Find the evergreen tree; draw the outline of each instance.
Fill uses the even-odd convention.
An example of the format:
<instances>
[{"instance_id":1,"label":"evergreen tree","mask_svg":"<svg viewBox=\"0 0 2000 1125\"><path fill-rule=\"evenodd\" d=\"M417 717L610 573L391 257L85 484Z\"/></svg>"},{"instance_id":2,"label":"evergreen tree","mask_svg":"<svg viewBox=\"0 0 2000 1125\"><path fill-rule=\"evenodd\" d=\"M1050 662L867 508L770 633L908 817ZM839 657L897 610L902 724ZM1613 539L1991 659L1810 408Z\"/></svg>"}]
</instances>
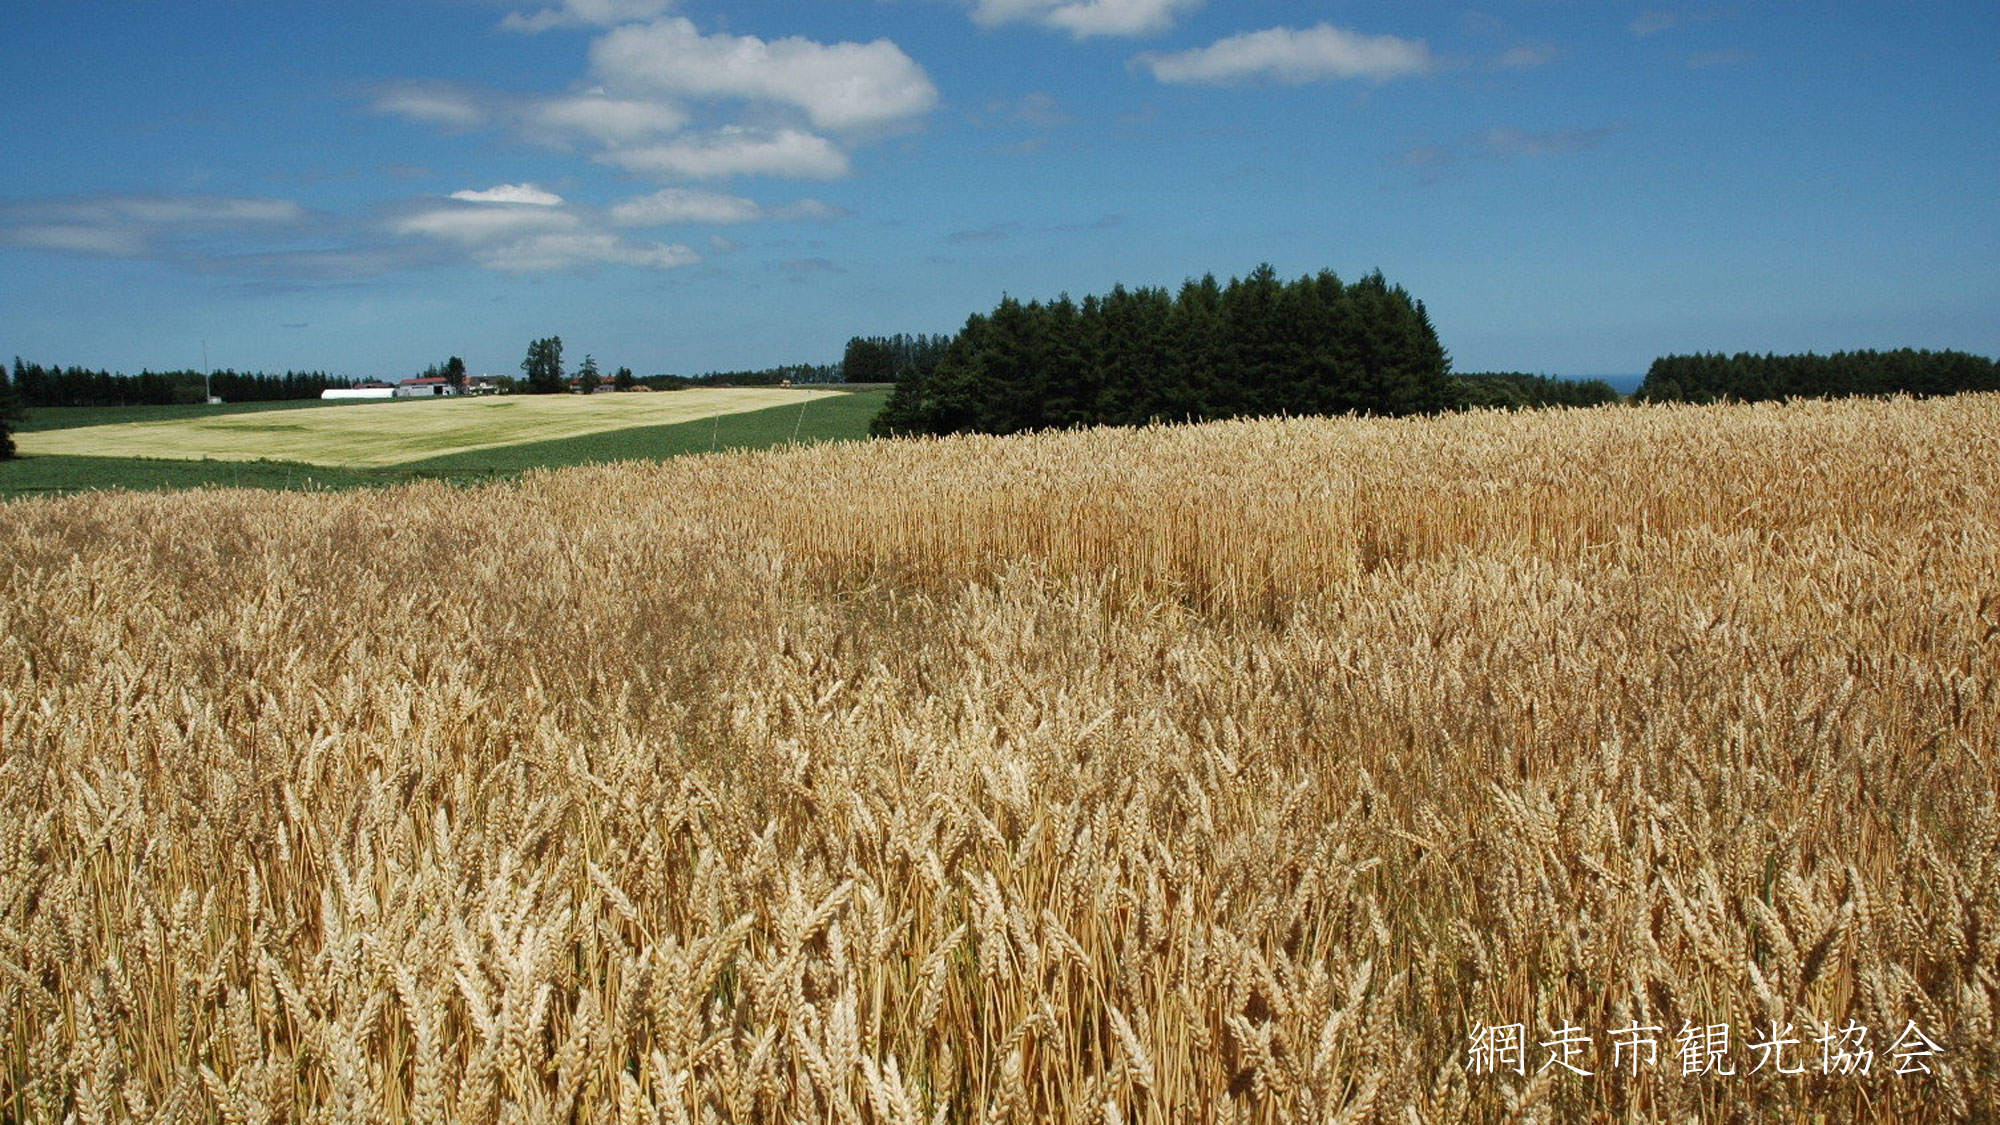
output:
<instances>
[{"instance_id":1,"label":"evergreen tree","mask_svg":"<svg viewBox=\"0 0 2000 1125\"><path fill-rule=\"evenodd\" d=\"M1287 283L1267 263L1224 287L1211 275L1186 282L1175 297L1160 289L1125 290L1076 302L1065 294L1048 303L1005 297L989 316L972 316L932 370L922 371L923 338L852 339L847 354L850 372L895 356L897 389L874 425L877 433L1015 432L1049 427L1193 420L1251 415L1357 412L1395 415L1445 410L1459 400L1449 379L1449 359L1422 304L1376 273L1349 287L1329 271Z\"/></svg>"},{"instance_id":2,"label":"evergreen tree","mask_svg":"<svg viewBox=\"0 0 2000 1125\"><path fill-rule=\"evenodd\" d=\"M521 366L524 373L527 394L561 394L567 389L562 361L562 341L558 335L533 341Z\"/></svg>"},{"instance_id":3,"label":"evergreen tree","mask_svg":"<svg viewBox=\"0 0 2000 1125\"><path fill-rule=\"evenodd\" d=\"M844 381L859 383L890 382L895 380L896 355L889 341L878 338L865 338L856 336L848 340L842 362Z\"/></svg>"},{"instance_id":4,"label":"evergreen tree","mask_svg":"<svg viewBox=\"0 0 2000 1125\"><path fill-rule=\"evenodd\" d=\"M637 380L631 368L621 366L614 375L613 382L615 389L622 392L630 390L637 385Z\"/></svg>"},{"instance_id":5,"label":"evergreen tree","mask_svg":"<svg viewBox=\"0 0 2000 1125\"><path fill-rule=\"evenodd\" d=\"M25 420L25 413L20 399L16 391L13 380L9 379L5 365L0 363L0 460L12 459L16 454L16 447L12 435L15 425ZM16 371L21 367L18 356L15 361Z\"/></svg>"},{"instance_id":6,"label":"evergreen tree","mask_svg":"<svg viewBox=\"0 0 2000 1125\"><path fill-rule=\"evenodd\" d=\"M578 386L581 392L586 395L593 394L603 381L593 355L587 354L584 362L578 373Z\"/></svg>"},{"instance_id":7,"label":"evergreen tree","mask_svg":"<svg viewBox=\"0 0 2000 1125\"><path fill-rule=\"evenodd\" d=\"M467 381L467 371L465 362L460 356L450 356L444 365L443 376L456 393L464 393Z\"/></svg>"}]
</instances>

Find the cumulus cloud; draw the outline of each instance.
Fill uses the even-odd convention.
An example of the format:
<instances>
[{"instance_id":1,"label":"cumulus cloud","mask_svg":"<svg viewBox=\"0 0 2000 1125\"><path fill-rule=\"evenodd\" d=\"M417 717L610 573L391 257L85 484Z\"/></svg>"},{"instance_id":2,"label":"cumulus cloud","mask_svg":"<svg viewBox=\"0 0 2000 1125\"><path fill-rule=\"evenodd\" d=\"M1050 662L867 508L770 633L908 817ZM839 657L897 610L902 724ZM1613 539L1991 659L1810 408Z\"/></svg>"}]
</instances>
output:
<instances>
[{"instance_id":1,"label":"cumulus cloud","mask_svg":"<svg viewBox=\"0 0 2000 1125\"><path fill-rule=\"evenodd\" d=\"M923 69L891 41L821 43L796 36L769 41L750 36L704 35L686 18L616 28L593 43L590 53L594 72L611 88L707 98L733 97L792 106L802 110L815 128L838 130L873 129L920 116L936 106L939 94Z\"/></svg>"},{"instance_id":2,"label":"cumulus cloud","mask_svg":"<svg viewBox=\"0 0 2000 1125\"><path fill-rule=\"evenodd\" d=\"M548 207L559 206L563 201L561 196L544 190L530 183L504 184L481 190L463 190L452 193L451 198L463 201L479 203L524 204Z\"/></svg>"},{"instance_id":3,"label":"cumulus cloud","mask_svg":"<svg viewBox=\"0 0 2000 1125\"><path fill-rule=\"evenodd\" d=\"M972 17L983 26L1020 22L1034 23L1068 32L1078 39L1099 35L1130 36L1162 31L1172 26L1181 14L1200 8L1204 0L976 0Z\"/></svg>"},{"instance_id":4,"label":"cumulus cloud","mask_svg":"<svg viewBox=\"0 0 2000 1125\"><path fill-rule=\"evenodd\" d=\"M513 13L504 18L501 25L504 29L528 33L537 33L557 28L574 27L606 27L624 23L651 20L663 15L673 7L673 0L564 0L560 6L542 9L531 14Z\"/></svg>"},{"instance_id":5,"label":"cumulus cloud","mask_svg":"<svg viewBox=\"0 0 2000 1125\"><path fill-rule=\"evenodd\" d=\"M822 136L794 129L767 130L729 125L719 130L660 144L608 151L596 159L635 173L678 179L710 179L744 175L831 179L846 176L852 167L846 153Z\"/></svg>"},{"instance_id":6,"label":"cumulus cloud","mask_svg":"<svg viewBox=\"0 0 2000 1125\"><path fill-rule=\"evenodd\" d=\"M940 95L923 68L888 39L825 43L797 36L770 40L724 33L704 34L688 18L658 18L667 6L634 0L565 0L564 4L513 20L517 24L615 25L592 41L586 88L564 93L519 94L442 81L400 82L373 92L374 110L451 130L502 128L518 139L564 151L582 151L599 164L664 181L698 181L740 176L828 179L850 175L852 147L894 133L936 107ZM1022 118L1047 122L1055 115L1051 99L1023 101ZM462 196L461 202L518 202L522 200ZM796 212L768 211L757 218L799 217ZM698 116L705 127L689 131Z\"/></svg>"},{"instance_id":7,"label":"cumulus cloud","mask_svg":"<svg viewBox=\"0 0 2000 1125\"><path fill-rule=\"evenodd\" d=\"M1133 60L1161 82L1222 84L1256 81L1273 81L1293 84L1340 80L1386 81L1423 74L1435 69L1435 61L1425 42L1386 35L1364 35L1323 23L1307 29L1276 28L1240 34L1202 48L1169 54L1142 54Z\"/></svg>"},{"instance_id":8,"label":"cumulus cloud","mask_svg":"<svg viewBox=\"0 0 2000 1125\"><path fill-rule=\"evenodd\" d=\"M622 226L656 226L682 224L728 225L770 220L831 219L844 214L841 210L814 199L805 199L782 207L770 208L747 198L719 193L680 188L668 188L652 194L623 201L610 208L609 217L614 224Z\"/></svg>"}]
</instances>

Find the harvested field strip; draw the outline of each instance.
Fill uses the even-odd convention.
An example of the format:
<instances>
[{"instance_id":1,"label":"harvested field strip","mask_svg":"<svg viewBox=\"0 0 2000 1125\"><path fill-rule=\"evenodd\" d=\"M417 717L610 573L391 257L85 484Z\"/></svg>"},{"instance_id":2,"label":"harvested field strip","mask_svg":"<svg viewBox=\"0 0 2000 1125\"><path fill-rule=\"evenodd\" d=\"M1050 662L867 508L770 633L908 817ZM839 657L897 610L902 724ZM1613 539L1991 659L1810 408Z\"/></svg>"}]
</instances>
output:
<instances>
[{"instance_id":1,"label":"harvested field strip","mask_svg":"<svg viewBox=\"0 0 2000 1125\"><path fill-rule=\"evenodd\" d=\"M704 388L648 394L509 396L330 405L325 408L241 413L158 422L143 422L23 433L18 443L23 454L175 459L270 460L353 468L390 466L457 453L567 438L621 429L669 424L822 399L838 392L798 389L746 388Z\"/></svg>"}]
</instances>

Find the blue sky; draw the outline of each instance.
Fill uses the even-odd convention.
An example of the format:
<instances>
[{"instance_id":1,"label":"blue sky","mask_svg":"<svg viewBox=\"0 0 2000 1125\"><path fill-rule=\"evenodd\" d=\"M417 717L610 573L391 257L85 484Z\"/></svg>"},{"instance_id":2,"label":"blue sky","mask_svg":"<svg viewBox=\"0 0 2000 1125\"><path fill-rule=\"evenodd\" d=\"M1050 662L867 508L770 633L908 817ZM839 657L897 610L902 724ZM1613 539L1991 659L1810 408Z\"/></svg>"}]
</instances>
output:
<instances>
[{"instance_id":1,"label":"blue sky","mask_svg":"<svg viewBox=\"0 0 2000 1125\"><path fill-rule=\"evenodd\" d=\"M677 373L836 360L849 335L952 331L1007 292L1025 299L1241 274L1268 260L1284 275L1381 271L1425 301L1458 370L1633 373L1664 352L1933 347L2000 355L2000 7L1979 3L1654 5L1607 0L1519 0L1472 5L1268 0L207 0L9 0L1 9L0 356L134 371L199 365L403 377L456 353L476 372L514 372L532 338L561 335L569 361Z\"/></svg>"}]
</instances>

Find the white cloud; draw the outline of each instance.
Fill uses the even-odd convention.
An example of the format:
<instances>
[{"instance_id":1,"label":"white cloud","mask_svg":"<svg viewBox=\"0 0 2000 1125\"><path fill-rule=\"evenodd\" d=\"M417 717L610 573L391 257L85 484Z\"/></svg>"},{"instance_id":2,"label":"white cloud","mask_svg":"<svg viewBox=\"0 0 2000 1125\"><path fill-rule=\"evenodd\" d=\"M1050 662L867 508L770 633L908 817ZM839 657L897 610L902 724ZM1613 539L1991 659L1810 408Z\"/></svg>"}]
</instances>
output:
<instances>
[{"instance_id":1,"label":"white cloud","mask_svg":"<svg viewBox=\"0 0 2000 1125\"><path fill-rule=\"evenodd\" d=\"M755 221L763 217L764 209L753 200L737 196L679 188L668 188L650 195L622 201L611 208L610 217L613 223L623 226L655 226L682 223L731 224Z\"/></svg>"},{"instance_id":2,"label":"white cloud","mask_svg":"<svg viewBox=\"0 0 2000 1125\"><path fill-rule=\"evenodd\" d=\"M717 131L662 144L603 152L597 159L632 172L670 178L704 179L746 175L831 179L846 176L851 167L846 153L821 136L793 129L764 130L729 125Z\"/></svg>"},{"instance_id":3,"label":"white cloud","mask_svg":"<svg viewBox=\"0 0 2000 1125\"><path fill-rule=\"evenodd\" d=\"M451 198L463 201L479 203L522 204L549 207L559 206L563 201L562 197L537 187L533 184L524 182L520 184L504 184L482 190L464 190L452 193Z\"/></svg>"},{"instance_id":4,"label":"white cloud","mask_svg":"<svg viewBox=\"0 0 2000 1125\"><path fill-rule=\"evenodd\" d=\"M1017 22L1031 22L1066 31L1078 39L1099 35L1131 36L1157 32L1170 28L1181 14L1200 8L1205 0L977 0L973 13L974 20L986 26Z\"/></svg>"},{"instance_id":5,"label":"white cloud","mask_svg":"<svg viewBox=\"0 0 2000 1125\"><path fill-rule=\"evenodd\" d=\"M630 241L602 229L598 223L556 202L497 201L501 195L548 196L529 185L506 185L487 193L459 193L452 204L433 202L394 221L390 227L394 234L415 237L457 248L469 260L485 268L515 272L544 272L595 264L614 264L657 269L672 268L698 261L700 256L684 246ZM467 196L488 196L484 201L465 202Z\"/></svg>"},{"instance_id":6,"label":"white cloud","mask_svg":"<svg viewBox=\"0 0 2000 1125\"><path fill-rule=\"evenodd\" d=\"M384 89L372 104L376 110L427 124L456 129L475 129L486 125L491 119L490 112L480 99L467 89L442 82L399 83Z\"/></svg>"},{"instance_id":7,"label":"white cloud","mask_svg":"<svg viewBox=\"0 0 2000 1125\"><path fill-rule=\"evenodd\" d=\"M104 222L129 222L152 225L231 225L245 223L278 223L295 221L303 217L304 209L292 200L257 197L168 196L102 196L65 201L53 208L56 212L80 219Z\"/></svg>"},{"instance_id":8,"label":"white cloud","mask_svg":"<svg viewBox=\"0 0 2000 1125\"><path fill-rule=\"evenodd\" d=\"M485 247L542 233L572 230L581 226L581 219L573 213L549 207L529 205L473 205L433 207L404 217L393 224L393 229L400 234L422 236L471 248Z\"/></svg>"},{"instance_id":9,"label":"white cloud","mask_svg":"<svg viewBox=\"0 0 2000 1125\"><path fill-rule=\"evenodd\" d=\"M593 71L611 88L700 97L732 97L790 105L803 110L815 128L844 130L876 128L920 116L936 106L939 94L923 69L890 40L825 44L797 37L772 40L724 34L703 35L685 18L614 29L591 45Z\"/></svg>"},{"instance_id":10,"label":"white cloud","mask_svg":"<svg viewBox=\"0 0 2000 1125\"><path fill-rule=\"evenodd\" d=\"M778 208L768 208L749 198L682 188L668 188L652 194L623 201L611 208L609 218L614 224L624 226L655 226L688 223L723 225L775 220L833 219L845 213L816 199L805 199Z\"/></svg>"},{"instance_id":11,"label":"white cloud","mask_svg":"<svg viewBox=\"0 0 2000 1125\"><path fill-rule=\"evenodd\" d=\"M1145 53L1132 60L1150 71L1158 81L1170 83L1227 83L1263 80L1297 84L1348 79L1380 82L1427 73L1437 65L1424 42L1385 35L1364 35L1324 23L1308 29L1277 28L1241 34L1218 41L1208 47L1165 55Z\"/></svg>"},{"instance_id":12,"label":"white cloud","mask_svg":"<svg viewBox=\"0 0 2000 1125\"><path fill-rule=\"evenodd\" d=\"M504 18L501 25L504 29L529 33L536 33L561 27L609 26L658 18L673 7L673 0L563 0L560 7L546 8L529 15L513 13Z\"/></svg>"},{"instance_id":13,"label":"white cloud","mask_svg":"<svg viewBox=\"0 0 2000 1125\"><path fill-rule=\"evenodd\" d=\"M605 96L583 95L546 100L530 106L523 116L529 133L562 142L579 135L604 147L631 145L677 132L687 124L688 116L680 107L662 101L609 98Z\"/></svg>"},{"instance_id":14,"label":"white cloud","mask_svg":"<svg viewBox=\"0 0 2000 1125\"><path fill-rule=\"evenodd\" d=\"M259 197L135 195L95 195L24 201L0 209L0 243L37 249L115 257L145 257L168 245L199 258L220 242L235 243L289 230L307 218L306 210L293 200Z\"/></svg>"},{"instance_id":15,"label":"white cloud","mask_svg":"<svg viewBox=\"0 0 2000 1125\"><path fill-rule=\"evenodd\" d=\"M543 234L493 247L479 255L479 261L488 268L518 272L547 272L595 264L614 264L653 269L671 269L700 262L700 255L686 246L653 242L630 242L607 232L585 232Z\"/></svg>"}]
</instances>

